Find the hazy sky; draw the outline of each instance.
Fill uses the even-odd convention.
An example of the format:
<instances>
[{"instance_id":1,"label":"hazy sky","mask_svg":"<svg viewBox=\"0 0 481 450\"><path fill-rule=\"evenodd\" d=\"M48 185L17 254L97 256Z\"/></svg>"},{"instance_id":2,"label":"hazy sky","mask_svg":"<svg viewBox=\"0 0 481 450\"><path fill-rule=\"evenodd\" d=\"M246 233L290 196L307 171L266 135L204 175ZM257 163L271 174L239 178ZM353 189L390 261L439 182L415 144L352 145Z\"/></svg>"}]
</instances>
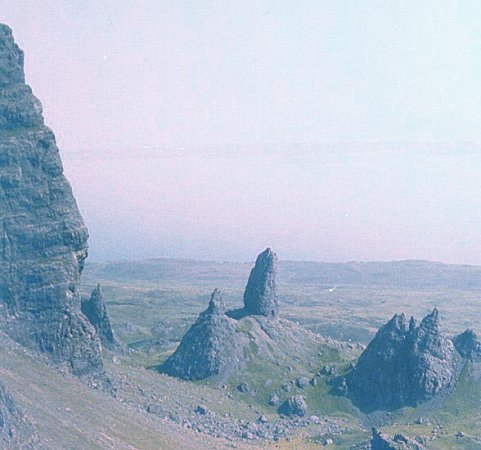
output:
<instances>
[{"instance_id":1,"label":"hazy sky","mask_svg":"<svg viewBox=\"0 0 481 450\"><path fill-rule=\"evenodd\" d=\"M67 172L91 232L91 254L93 259L169 256L251 260L265 245L273 245L284 259L315 259L329 261L418 258L481 264L481 19L481 1L276 0L184 1L72 0L0 1L0 20L13 28L17 42L25 50L27 79L44 105L46 120L56 133Z\"/></svg>"}]
</instances>

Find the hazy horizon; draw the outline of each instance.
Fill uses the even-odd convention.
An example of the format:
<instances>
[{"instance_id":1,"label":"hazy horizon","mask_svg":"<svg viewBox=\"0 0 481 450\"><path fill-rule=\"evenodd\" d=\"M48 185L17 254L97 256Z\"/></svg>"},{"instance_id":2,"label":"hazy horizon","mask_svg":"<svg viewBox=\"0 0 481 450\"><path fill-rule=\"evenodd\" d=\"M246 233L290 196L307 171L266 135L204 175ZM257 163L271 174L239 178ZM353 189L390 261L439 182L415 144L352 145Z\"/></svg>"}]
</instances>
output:
<instances>
[{"instance_id":1,"label":"hazy horizon","mask_svg":"<svg viewBox=\"0 0 481 450\"><path fill-rule=\"evenodd\" d=\"M442 1L388 3L376 0L366 2L302 1L190 2L110 0L105 2L48 0L44 2L1 2L0 21L9 25L26 56L26 78L44 107L46 122L56 134L66 171L90 231L91 261L169 257L251 262L264 247L272 246L283 260L346 261L384 261L414 259L481 265L481 242L479 238L481 183L481 29L481 3Z\"/></svg>"}]
</instances>

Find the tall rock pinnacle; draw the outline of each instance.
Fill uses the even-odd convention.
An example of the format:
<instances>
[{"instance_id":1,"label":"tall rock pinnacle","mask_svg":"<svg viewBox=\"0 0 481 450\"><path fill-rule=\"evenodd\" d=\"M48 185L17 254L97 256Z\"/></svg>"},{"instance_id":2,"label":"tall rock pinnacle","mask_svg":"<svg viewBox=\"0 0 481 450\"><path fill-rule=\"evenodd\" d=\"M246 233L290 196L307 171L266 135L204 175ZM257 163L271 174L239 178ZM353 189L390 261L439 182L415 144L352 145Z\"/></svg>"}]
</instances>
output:
<instances>
[{"instance_id":1,"label":"tall rock pinnacle","mask_svg":"<svg viewBox=\"0 0 481 450\"><path fill-rule=\"evenodd\" d=\"M68 363L73 373L87 377L104 373L99 348L99 341L93 328L80 312L79 280L87 254L88 231L79 212L70 185L64 175L59 153L53 132L44 125L41 105L24 82L23 53L14 42L10 28L0 24L0 310L0 327L21 344L48 354L56 363Z\"/></svg>"},{"instance_id":2,"label":"tall rock pinnacle","mask_svg":"<svg viewBox=\"0 0 481 450\"><path fill-rule=\"evenodd\" d=\"M200 314L197 320L186 333L177 349L166 361L162 367L162 371L167 374L189 380L197 380L222 373L229 364L234 355L235 344L234 340L235 330L235 321L226 315L224 307L219 290L215 289L211 297L208 308Z\"/></svg>"},{"instance_id":3,"label":"tall rock pinnacle","mask_svg":"<svg viewBox=\"0 0 481 450\"><path fill-rule=\"evenodd\" d=\"M269 316L278 316L279 307L276 284L276 277L278 265L278 256L269 248L268 248L258 256L254 267L251 272L244 294L244 309L249 314Z\"/></svg>"}]
</instances>

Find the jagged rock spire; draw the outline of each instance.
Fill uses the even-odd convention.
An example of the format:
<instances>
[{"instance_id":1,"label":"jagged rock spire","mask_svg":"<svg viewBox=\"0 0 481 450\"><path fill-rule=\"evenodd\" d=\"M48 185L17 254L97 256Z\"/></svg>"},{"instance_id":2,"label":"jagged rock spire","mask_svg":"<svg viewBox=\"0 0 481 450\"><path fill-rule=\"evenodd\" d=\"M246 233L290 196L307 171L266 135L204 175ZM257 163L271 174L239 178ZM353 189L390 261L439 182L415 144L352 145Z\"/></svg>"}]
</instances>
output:
<instances>
[{"instance_id":1,"label":"jagged rock spire","mask_svg":"<svg viewBox=\"0 0 481 450\"><path fill-rule=\"evenodd\" d=\"M220 290L216 288L213 292L211 296L211 298L209 302L209 305L206 311L210 313L216 313L221 314L225 313L225 307L221 294Z\"/></svg>"},{"instance_id":2,"label":"jagged rock spire","mask_svg":"<svg viewBox=\"0 0 481 450\"><path fill-rule=\"evenodd\" d=\"M209 304L206 310L200 314L197 320L186 333L175 352L168 358L161 368L164 373L184 379L191 380L197 380L222 373L229 365L235 353L235 321L226 315L220 292L217 288L212 294Z\"/></svg>"},{"instance_id":3,"label":"jagged rock spire","mask_svg":"<svg viewBox=\"0 0 481 450\"><path fill-rule=\"evenodd\" d=\"M80 312L79 280L88 251L88 232L76 204L70 185L64 175L59 153L52 131L44 125L41 105L25 82L23 66L23 53L15 43L10 28L0 24L0 290L3 307L0 311L0 327L21 344L45 353L58 363L66 363L75 374L89 378L105 379L100 354L99 342L92 327Z\"/></svg>"},{"instance_id":4,"label":"jagged rock spire","mask_svg":"<svg viewBox=\"0 0 481 450\"><path fill-rule=\"evenodd\" d=\"M439 312L435 308L432 313L425 317L417 327L412 317L408 324L404 315L395 315L386 325L381 328L361 356L356 366L345 378L348 394L359 407L368 412L380 409L391 410L406 406L415 406L430 399L452 387L456 379L459 357L455 351L452 341L441 332Z\"/></svg>"},{"instance_id":5,"label":"jagged rock spire","mask_svg":"<svg viewBox=\"0 0 481 450\"><path fill-rule=\"evenodd\" d=\"M100 284L98 284L93 290L89 299L82 299L81 309L83 313L94 327L103 345L111 350L117 350L120 346L114 335L107 309L104 302Z\"/></svg>"},{"instance_id":6,"label":"jagged rock spire","mask_svg":"<svg viewBox=\"0 0 481 450\"><path fill-rule=\"evenodd\" d=\"M249 314L269 316L274 317L278 315L279 309L278 298L276 284L276 277L278 265L278 257L269 247L265 251L258 255L255 265L251 272L244 294L244 309Z\"/></svg>"}]
</instances>

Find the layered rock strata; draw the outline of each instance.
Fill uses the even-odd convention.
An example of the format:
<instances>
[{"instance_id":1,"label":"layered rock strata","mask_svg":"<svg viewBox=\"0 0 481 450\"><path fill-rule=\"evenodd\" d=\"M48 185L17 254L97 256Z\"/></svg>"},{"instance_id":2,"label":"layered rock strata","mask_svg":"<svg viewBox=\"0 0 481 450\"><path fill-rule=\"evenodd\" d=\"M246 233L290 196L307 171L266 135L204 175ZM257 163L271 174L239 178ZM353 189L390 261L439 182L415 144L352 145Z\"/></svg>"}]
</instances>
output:
<instances>
[{"instance_id":1,"label":"layered rock strata","mask_svg":"<svg viewBox=\"0 0 481 450\"><path fill-rule=\"evenodd\" d=\"M15 43L10 28L0 24L0 307L1 327L13 338L24 345L48 354L55 363L66 363L73 373L88 377L103 373L98 339L93 328L80 312L79 282L86 257L88 232L78 209L69 183L65 177L54 135L44 124L41 105L24 81L23 53Z\"/></svg>"}]
</instances>

